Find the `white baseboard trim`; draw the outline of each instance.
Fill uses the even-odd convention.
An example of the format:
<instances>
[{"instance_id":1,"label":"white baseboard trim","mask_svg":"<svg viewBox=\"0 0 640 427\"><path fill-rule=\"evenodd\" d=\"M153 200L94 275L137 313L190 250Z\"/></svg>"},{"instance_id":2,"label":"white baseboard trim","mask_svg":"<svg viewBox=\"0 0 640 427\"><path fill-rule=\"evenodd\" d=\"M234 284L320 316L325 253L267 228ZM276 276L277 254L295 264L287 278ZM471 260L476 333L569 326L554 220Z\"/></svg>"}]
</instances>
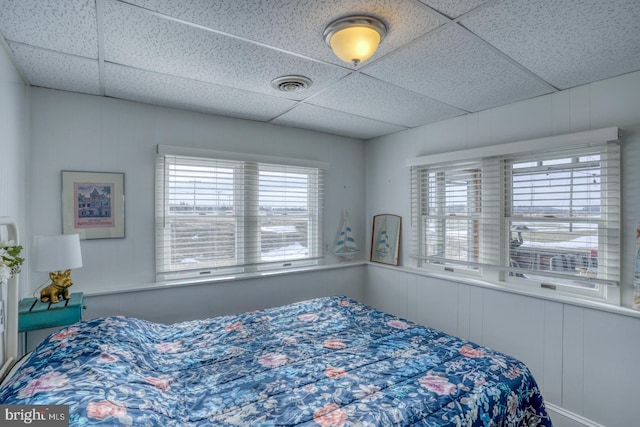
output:
<instances>
[{"instance_id":1,"label":"white baseboard trim","mask_svg":"<svg viewBox=\"0 0 640 427\"><path fill-rule=\"evenodd\" d=\"M554 425L562 426L566 425L590 427L606 427L582 416L548 402L545 402L545 406Z\"/></svg>"}]
</instances>

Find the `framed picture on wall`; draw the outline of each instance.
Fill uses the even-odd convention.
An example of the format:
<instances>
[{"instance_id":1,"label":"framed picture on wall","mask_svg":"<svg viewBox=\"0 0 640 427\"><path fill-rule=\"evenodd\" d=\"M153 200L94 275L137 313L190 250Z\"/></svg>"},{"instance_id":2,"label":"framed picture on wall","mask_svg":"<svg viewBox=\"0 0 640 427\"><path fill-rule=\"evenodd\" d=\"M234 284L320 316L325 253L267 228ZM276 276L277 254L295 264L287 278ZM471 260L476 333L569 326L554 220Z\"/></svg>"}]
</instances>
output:
<instances>
[{"instance_id":1,"label":"framed picture on wall","mask_svg":"<svg viewBox=\"0 0 640 427\"><path fill-rule=\"evenodd\" d=\"M380 214L373 217L373 225L370 261L398 266L399 262L399 250L401 226L401 217L396 215L388 214Z\"/></svg>"},{"instance_id":2,"label":"framed picture on wall","mask_svg":"<svg viewBox=\"0 0 640 427\"><path fill-rule=\"evenodd\" d=\"M62 208L63 234L79 234L81 239L125 238L124 194L124 173L87 172L77 171L62 171Z\"/></svg>"}]
</instances>

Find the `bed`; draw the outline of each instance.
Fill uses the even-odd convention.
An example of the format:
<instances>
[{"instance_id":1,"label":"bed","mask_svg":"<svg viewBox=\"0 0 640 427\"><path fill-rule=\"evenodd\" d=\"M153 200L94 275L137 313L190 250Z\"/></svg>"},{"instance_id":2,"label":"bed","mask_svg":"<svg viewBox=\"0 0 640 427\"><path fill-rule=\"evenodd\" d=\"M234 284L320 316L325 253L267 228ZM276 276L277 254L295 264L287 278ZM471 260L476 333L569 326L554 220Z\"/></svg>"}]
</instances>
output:
<instances>
[{"instance_id":1,"label":"bed","mask_svg":"<svg viewBox=\"0 0 640 427\"><path fill-rule=\"evenodd\" d=\"M107 425L152 426L322 426L551 426L540 391L528 368L516 359L492 350L374 309L345 296L332 296L252 312L167 325L132 318L114 317L88 320L67 327L51 335L37 347L0 390L0 404L69 404L71 426Z\"/></svg>"}]
</instances>

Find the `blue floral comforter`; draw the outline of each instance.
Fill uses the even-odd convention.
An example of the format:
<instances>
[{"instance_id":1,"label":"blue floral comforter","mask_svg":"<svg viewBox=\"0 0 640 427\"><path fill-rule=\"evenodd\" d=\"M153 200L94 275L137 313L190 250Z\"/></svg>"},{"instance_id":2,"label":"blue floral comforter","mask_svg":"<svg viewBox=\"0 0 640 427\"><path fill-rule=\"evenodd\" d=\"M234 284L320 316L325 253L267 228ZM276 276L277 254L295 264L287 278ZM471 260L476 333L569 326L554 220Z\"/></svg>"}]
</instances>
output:
<instances>
[{"instance_id":1,"label":"blue floral comforter","mask_svg":"<svg viewBox=\"0 0 640 427\"><path fill-rule=\"evenodd\" d=\"M328 297L259 311L168 325L121 317L101 318L78 323L49 336L34 352L0 392L2 404L65 404L70 406L71 426L105 425L150 426L364 426L551 426L540 391L527 367L511 357L376 310L345 297Z\"/></svg>"}]
</instances>

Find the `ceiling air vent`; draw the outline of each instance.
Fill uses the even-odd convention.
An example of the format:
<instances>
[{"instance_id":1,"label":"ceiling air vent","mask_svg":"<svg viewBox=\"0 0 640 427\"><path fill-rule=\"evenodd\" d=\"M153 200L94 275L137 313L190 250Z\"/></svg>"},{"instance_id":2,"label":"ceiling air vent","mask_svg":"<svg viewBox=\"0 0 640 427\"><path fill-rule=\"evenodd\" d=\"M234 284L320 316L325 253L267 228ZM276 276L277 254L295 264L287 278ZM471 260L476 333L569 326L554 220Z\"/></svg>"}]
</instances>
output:
<instances>
[{"instance_id":1,"label":"ceiling air vent","mask_svg":"<svg viewBox=\"0 0 640 427\"><path fill-rule=\"evenodd\" d=\"M312 82L309 78L303 76L295 75L287 75L289 76L284 76L274 79L271 83L272 87L278 90L285 92L295 92L300 91L306 89L311 86Z\"/></svg>"}]
</instances>

